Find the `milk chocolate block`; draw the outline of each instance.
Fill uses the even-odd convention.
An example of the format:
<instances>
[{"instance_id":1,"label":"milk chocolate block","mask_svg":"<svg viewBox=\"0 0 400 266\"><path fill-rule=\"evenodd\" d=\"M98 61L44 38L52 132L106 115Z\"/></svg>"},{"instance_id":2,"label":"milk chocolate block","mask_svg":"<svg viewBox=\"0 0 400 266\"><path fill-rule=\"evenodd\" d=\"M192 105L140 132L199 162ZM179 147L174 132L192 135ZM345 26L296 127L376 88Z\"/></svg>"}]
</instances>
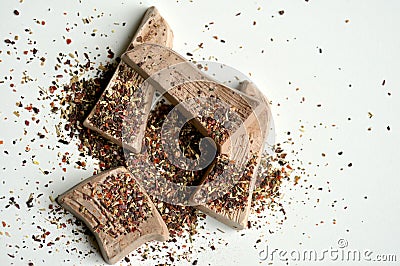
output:
<instances>
[{"instance_id":1,"label":"milk chocolate block","mask_svg":"<svg viewBox=\"0 0 400 266\"><path fill-rule=\"evenodd\" d=\"M125 167L119 167L104 172L87 179L61 195L57 199L58 203L77 217L84 222L96 238L103 257L107 263L112 264L117 262L141 245L151 240L165 241L169 238L168 230L162 218L147 194L129 172Z\"/></svg>"},{"instance_id":2,"label":"milk chocolate block","mask_svg":"<svg viewBox=\"0 0 400 266\"><path fill-rule=\"evenodd\" d=\"M250 151L251 157L246 164L245 170L239 172L235 166L223 153L219 156L199 188L194 194L192 200L194 203L199 202L204 202L207 197L210 197L210 191L215 191L215 186L219 186L222 191L221 195L212 195L212 200L206 202L196 206L197 209L227 225L239 230L247 227L248 218L250 211L252 196L256 180L261 157L268 131L270 112L267 99L264 96L251 82L243 81L238 89L250 96L254 96L261 100L264 111L259 114L257 118L249 127L248 136L250 140ZM234 177L237 182L232 186L228 187ZM225 187L228 189L223 193Z\"/></svg>"},{"instance_id":3,"label":"milk chocolate block","mask_svg":"<svg viewBox=\"0 0 400 266\"><path fill-rule=\"evenodd\" d=\"M235 160L237 165L243 165L245 160L249 159L249 142L247 136L250 126L256 121L259 114L262 110L259 100L236 90L230 88L216 81L202 72L198 68L176 52L166 47L155 44L142 44L123 54L122 59L146 80L144 87L153 87L158 90L173 104L179 106L181 112L192 118L191 123L205 136L211 137L215 142L220 153L229 155L231 160Z\"/></svg>"},{"instance_id":4,"label":"milk chocolate block","mask_svg":"<svg viewBox=\"0 0 400 266\"><path fill-rule=\"evenodd\" d=\"M146 123L154 92L151 88L145 91L140 87L145 80L128 66L124 62L120 62L114 74L105 90L83 124L90 129L99 133L104 137L121 146L135 153L139 153L141 149ZM150 7L145 14L135 35L128 48L132 49L137 45L143 43L156 43L168 47L172 47L173 37L173 33L168 24L155 7ZM135 110L134 114L129 114L135 117L135 123L124 124L124 118L128 113L128 110ZM129 130L129 137L123 138L123 129Z\"/></svg>"}]
</instances>

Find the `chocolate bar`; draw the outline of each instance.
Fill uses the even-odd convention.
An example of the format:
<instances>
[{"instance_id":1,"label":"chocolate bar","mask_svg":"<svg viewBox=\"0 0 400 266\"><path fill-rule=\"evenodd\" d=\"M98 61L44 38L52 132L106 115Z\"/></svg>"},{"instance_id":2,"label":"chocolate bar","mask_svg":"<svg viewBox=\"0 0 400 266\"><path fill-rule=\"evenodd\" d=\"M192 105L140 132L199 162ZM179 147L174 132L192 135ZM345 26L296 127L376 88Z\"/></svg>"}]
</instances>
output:
<instances>
[{"instance_id":1,"label":"chocolate bar","mask_svg":"<svg viewBox=\"0 0 400 266\"><path fill-rule=\"evenodd\" d=\"M252 157L248 160L244 171L238 172L234 164L223 154L219 155L215 163L198 190L195 193L192 198L192 202L204 202L196 207L197 209L227 225L239 230L247 227L250 210L253 191L257 177L261 156L263 150L268 128L270 116L269 111L268 102L264 95L251 82L243 81L238 89L247 94L261 99L265 110L259 114L258 121L254 121L249 127L250 149ZM220 195L210 195L216 185L220 187ZM237 183L231 186L232 179L237 179ZM213 199L205 203L206 199L211 196ZM224 175L220 175L223 171Z\"/></svg>"},{"instance_id":2,"label":"chocolate bar","mask_svg":"<svg viewBox=\"0 0 400 266\"><path fill-rule=\"evenodd\" d=\"M119 167L114 169L106 171L87 179L58 197L57 202L85 223L95 236L104 259L107 263L112 264L116 263L142 244L152 240L165 241L169 238L168 230L162 218L147 194L127 169L123 167Z\"/></svg>"},{"instance_id":3,"label":"chocolate bar","mask_svg":"<svg viewBox=\"0 0 400 266\"><path fill-rule=\"evenodd\" d=\"M121 146L135 153L139 153L141 149L146 123L154 92L151 88L145 91L140 86L145 80L131 68L121 61L108 85L93 109L83 123L84 126L99 133L104 137ZM150 7L146 12L137 31L134 36L127 50L129 50L142 43L156 43L168 47L172 47L173 37L173 33L168 24L155 7ZM135 123L124 124L124 119L128 114L127 110L135 110L135 114L129 114L135 116ZM129 137L125 137L123 130L127 130Z\"/></svg>"}]
</instances>

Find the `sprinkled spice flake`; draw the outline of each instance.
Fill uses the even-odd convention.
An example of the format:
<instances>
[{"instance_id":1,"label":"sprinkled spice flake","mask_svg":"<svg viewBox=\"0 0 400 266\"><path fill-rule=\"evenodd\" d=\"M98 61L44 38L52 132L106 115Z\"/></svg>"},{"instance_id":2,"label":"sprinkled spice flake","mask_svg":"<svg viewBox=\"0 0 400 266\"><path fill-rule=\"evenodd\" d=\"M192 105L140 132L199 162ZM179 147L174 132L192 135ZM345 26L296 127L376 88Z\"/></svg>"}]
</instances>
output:
<instances>
[{"instance_id":1,"label":"sprinkled spice flake","mask_svg":"<svg viewBox=\"0 0 400 266\"><path fill-rule=\"evenodd\" d=\"M280 196L280 187L285 180L289 182L293 170L286 158L286 154L281 147L279 143L272 148L275 155L269 155L265 153L262 155L255 186L253 193L251 205L254 211L259 214L274 207L273 204L277 202ZM294 184L297 184L300 177L296 175Z\"/></svg>"},{"instance_id":2,"label":"sprinkled spice flake","mask_svg":"<svg viewBox=\"0 0 400 266\"><path fill-rule=\"evenodd\" d=\"M103 183L89 184L87 188L92 190L91 197L99 202L103 208L104 213L110 220L108 224L100 224L94 229L97 233L101 230L113 237L118 237L121 233L124 234L137 231L139 225L151 215L151 209L148 203L148 199L144 193L142 192L134 178L128 173L117 173L107 176Z\"/></svg>"},{"instance_id":3,"label":"sprinkled spice flake","mask_svg":"<svg viewBox=\"0 0 400 266\"><path fill-rule=\"evenodd\" d=\"M176 242L176 237L183 237L192 236L198 233L198 226L200 220L205 219L206 215L189 206L175 205L163 202L160 200L150 195L150 197L155 205L167 226L169 230L169 234L173 238L168 241L171 242Z\"/></svg>"}]
</instances>

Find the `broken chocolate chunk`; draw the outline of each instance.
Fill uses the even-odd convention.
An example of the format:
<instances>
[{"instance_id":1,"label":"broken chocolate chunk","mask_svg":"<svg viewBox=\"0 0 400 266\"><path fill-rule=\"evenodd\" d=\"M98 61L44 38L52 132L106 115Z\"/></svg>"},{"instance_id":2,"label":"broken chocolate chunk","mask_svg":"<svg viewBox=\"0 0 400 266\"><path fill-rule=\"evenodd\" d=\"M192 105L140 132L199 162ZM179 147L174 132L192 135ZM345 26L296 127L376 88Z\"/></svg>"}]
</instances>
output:
<instances>
[{"instance_id":1,"label":"broken chocolate chunk","mask_svg":"<svg viewBox=\"0 0 400 266\"><path fill-rule=\"evenodd\" d=\"M106 171L87 179L58 197L57 202L85 223L89 229L95 236L104 259L108 263L113 264L122 259L136 248L145 243L153 240L164 241L168 239L168 230L160 215L151 200L147 194L126 168L119 167L114 169Z\"/></svg>"}]
</instances>

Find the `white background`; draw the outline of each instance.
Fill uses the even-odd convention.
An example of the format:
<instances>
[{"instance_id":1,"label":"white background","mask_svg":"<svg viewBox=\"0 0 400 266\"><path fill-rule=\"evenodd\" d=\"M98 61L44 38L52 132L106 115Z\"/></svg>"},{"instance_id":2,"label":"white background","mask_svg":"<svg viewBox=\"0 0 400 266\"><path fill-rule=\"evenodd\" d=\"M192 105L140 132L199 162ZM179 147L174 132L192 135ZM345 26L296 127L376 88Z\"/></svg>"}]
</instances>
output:
<instances>
[{"instance_id":1,"label":"white background","mask_svg":"<svg viewBox=\"0 0 400 266\"><path fill-rule=\"evenodd\" d=\"M285 187L282 201L288 218L281 226L274 213L264 213L263 227L237 232L209 219L205 229L200 232L205 237L192 245L200 247L215 241L217 250L206 249L189 257L190 262L197 259L199 265L268 265L271 258L261 262L257 253L268 245L268 249L293 250L314 249L320 253L325 249L338 248L338 239L346 239L349 249L363 251L367 249L377 254L397 254L397 262L362 262L354 265L398 265L400 258L400 202L398 166L400 140L399 136L400 124L397 115L400 111L399 89L400 83L399 72L400 68L399 1L343 1L198 1L43 1L12 1L0 0L0 82L0 139L5 142L0 147L0 219L8 225L0 228L0 260L2 265L27 265L30 261L38 265L98 265L104 262L83 234L73 236L74 225L68 225L66 229L56 229L48 220L49 195L56 196L91 174L96 162L89 161L88 170L80 170L70 166L66 174L58 166L57 153L69 151L76 157L78 152L74 145L56 147L57 139L53 125L58 123L58 116L50 113L49 102L37 101L39 86L46 88L59 72L54 70L57 54L78 51L81 60L84 52L97 55L96 63L106 63L108 46L119 56L125 49L147 7L155 4L175 32L174 49L184 55L189 51L196 60L210 60L225 63L250 76L272 102L277 142L288 140L288 130L295 144L285 146L294 167L306 168L296 174L302 176L297 187L290 183ZM63 235L72 242L67 247L62 244L38 249L38 243L31 239L31 234L41 234L36 225L41 225L49 230L52 238ZM33 114L15 106L18 101L40 107L38 126L31 122L29 127L23 122ZM22 51L35 48L47 60L43 67L37 58L27 65L28 57ZM44 194L30 210L25 203L31 192ZM31 142L38 132L43 132L43 125L50 131L44 140ZM22 209L5 208L11 195L15 197ZM75 246L84 253L92 249L95 253L85 258L74 252L66 253ZM326 260L315 265L350 265L350 262ZM24 70L34 80L26 84L19 84ZM132 265L154 265L152 260L134 262L132 257ZM14 46L6 45L5 39L13 40L16 35L20 36ZM309 265L312 263L290 261L288 265ZM93 16L91 24L83 24L82 18ZM50 175L43 175L40 169L52 170ZM275 257L274 265L286 264ZM58 83L69 82L66 74ZM174 264L187 265L188 261L183 260ZM21 113L19 118L12 113L17 109ZM64 38L70 38L73 42L68 46ZM45 25L38 25L34 20L45 21ZM12 13L15 9L21 13L18 17ZM95 37L90 36L94 29L98 30ZM31 152L24 152L27 145L31 147ZM228 245L218 245L218 239ZM15 259L11 258L6 254L15 254ZM16 92L9 86L14 83ZM28 163L21 167L24 158ZM197 49L202 42L204 49ZM83 240L74 242L80 236ZM223 234L215 228L223 229Z\"/></svg>"}]
</instances>

